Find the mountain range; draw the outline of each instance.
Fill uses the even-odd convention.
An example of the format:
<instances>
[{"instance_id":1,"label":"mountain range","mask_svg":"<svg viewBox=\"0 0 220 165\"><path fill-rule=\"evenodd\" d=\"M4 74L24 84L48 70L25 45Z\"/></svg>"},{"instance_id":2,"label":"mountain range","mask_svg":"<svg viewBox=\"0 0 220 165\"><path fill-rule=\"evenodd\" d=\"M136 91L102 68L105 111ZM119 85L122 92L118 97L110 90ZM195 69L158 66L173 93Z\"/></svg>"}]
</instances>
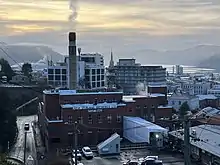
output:
<instances>
[{"instance_id":1,"label":"mountain range","mask_svg":"<svg viewBox=\"0 0 220 165\"><path fill-rule=\"evenodd\" d=\"M181 50L163 51L151 50L147 49L136 52L134 57L139 61L144 64L170 64L172 65L177 64L195 66L203 67L212 68L216 69L220 71L220 67L218 66L220 62L220 46L212 45L200 45L187 49ZM11 45L1 42L0 43L0 58L4 58L9 61L10 64L13 65L16 63L31 62L36 62L45 57L51 58L55 61L63 60L63 56L59 53L54 51L54 50L47 46L37 45ZM1 50L3 49L9 55L7 55ZM129 58L127 57L121 56L118 58Z\"/></svg>"}]
</instances>

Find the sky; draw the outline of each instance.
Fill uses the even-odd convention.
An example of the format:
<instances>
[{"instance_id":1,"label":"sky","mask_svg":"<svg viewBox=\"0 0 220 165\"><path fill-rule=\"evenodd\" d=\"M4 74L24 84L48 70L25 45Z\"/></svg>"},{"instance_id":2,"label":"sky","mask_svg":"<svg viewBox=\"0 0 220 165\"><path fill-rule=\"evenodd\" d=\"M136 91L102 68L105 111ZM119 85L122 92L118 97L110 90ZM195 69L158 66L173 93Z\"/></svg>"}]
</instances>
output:
<instances>
[{"instance_id":1,"label":"sky","mask_svg":"<svg viewBox=\"0 0 220 165\"><path fill-rule=\"evenodd\" d=\"M158 50L169 50L184 49L202 44L209 44L220 45L220 0L127 0L72 0L72 9L70 6L70 2L66 0L0 0L0 42L5 42L9 44L39 44L46 45L63 54L67 54L67 37L69 31L77 31L77 45L82 48L82 52L100 52L109 60L111 48L116 56L121 57L134 57L136 53L142 52L149 49Z\"/></svg>"}]
</instances>

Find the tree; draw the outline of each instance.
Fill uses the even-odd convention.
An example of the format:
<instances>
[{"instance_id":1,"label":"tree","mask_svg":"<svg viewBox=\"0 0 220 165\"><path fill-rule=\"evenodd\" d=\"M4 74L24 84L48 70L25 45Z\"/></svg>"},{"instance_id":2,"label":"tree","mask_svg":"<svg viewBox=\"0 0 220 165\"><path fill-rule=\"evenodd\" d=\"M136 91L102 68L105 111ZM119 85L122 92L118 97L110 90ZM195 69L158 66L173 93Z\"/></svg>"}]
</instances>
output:
<instances>
[{"instance_id":1,"label":"tree","mask_svg":"<svg viewBox=\"0 0 220 165\"><path fill-rule=\"evenodd\" d=\"M10 98L8 97L8 93L5 91L1 90L0 92L0 96L4 96L5 97L0 97L0 130L1 134L0 139L0 147L3 152L7 151L8 143L12 144L16 135L17 127L16 120L16 116L14 112L10 106Z\"/></svg>"},{"instance_id":2,"label":"tree","mask_svg":"<svg viewBox=\"0 0 220 165\"><path fill-rule=\"evenodd\" d=\"M14 72L8 62L8 61L2 58L1 57L0 62L1 67L0 74L1 78L3 76L7 76L7 79L8 81L11 80L14 75Z\"/></svg>"},{"instance_id":3,"label":"tree","mask_svg":"<svg viewBox=\"0 0 220 165\"><path fill-rule=\"evenodd\" d=\"M22 66L22 70L23 74L29 78L30 79L31 79L32 67L33 66L29 63L24 63Z\"/></svg>"},{"instance_id":4,"label":"tree","mask_svg":"<svg viewBox=\"0 0 220 165\"><path fill-rule=\"evenodd\" d=\"M187 102L184 102L181 106L179 110L179 112L180 118L184 118L184 116L188 113L186 112L190 111L190 108Z\"/></svg>"}]
</instances>

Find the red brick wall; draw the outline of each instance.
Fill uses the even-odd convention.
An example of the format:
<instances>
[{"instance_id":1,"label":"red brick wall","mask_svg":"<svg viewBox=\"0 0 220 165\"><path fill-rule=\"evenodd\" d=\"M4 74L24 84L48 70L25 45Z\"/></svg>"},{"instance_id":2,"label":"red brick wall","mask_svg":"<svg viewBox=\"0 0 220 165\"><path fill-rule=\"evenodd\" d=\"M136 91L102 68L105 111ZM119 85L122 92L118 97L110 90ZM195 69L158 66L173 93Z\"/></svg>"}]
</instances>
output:
<instances>
[{"instance_id":1,"label":"red brick wall","mask_svg":"<svg viewBox=\"0 0 220 165\"><path fill-rule=\"evenodd\" d=\"M60 117L60 108L59 99L59 95L55 94L51 95L44 95L44 109L45 115L46 115L48 119L52 120L57 118L57 116Z\"/></svg>"}]
</instances>

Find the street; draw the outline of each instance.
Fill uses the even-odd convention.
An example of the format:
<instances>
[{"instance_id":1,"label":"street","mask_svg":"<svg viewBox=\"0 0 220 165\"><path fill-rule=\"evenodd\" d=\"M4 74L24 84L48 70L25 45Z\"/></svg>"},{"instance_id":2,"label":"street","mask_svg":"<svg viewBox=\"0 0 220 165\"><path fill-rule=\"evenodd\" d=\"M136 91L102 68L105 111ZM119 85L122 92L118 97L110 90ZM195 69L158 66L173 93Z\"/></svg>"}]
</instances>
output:
<instances>
[{"instance_id":1,"label":"street","mask_svg":"<svg viewBox=\"0 0 220 165\"><path fill-rule=\"evenodd\" d=\"M35 165L37 161L36 160L36 151L35 142L32 125L32 122L35 120L36 116L24 116L20 117L17 117L18 135L17 140L15 144L11 150L9 155L10 157L18 160L23 162L24 160L24 146L25 136L24 125L25 123L29 123L30 125L30 129L31 130L27 131L26 150L26 163L29 165Z\"/></svg>"}]
</instances>

